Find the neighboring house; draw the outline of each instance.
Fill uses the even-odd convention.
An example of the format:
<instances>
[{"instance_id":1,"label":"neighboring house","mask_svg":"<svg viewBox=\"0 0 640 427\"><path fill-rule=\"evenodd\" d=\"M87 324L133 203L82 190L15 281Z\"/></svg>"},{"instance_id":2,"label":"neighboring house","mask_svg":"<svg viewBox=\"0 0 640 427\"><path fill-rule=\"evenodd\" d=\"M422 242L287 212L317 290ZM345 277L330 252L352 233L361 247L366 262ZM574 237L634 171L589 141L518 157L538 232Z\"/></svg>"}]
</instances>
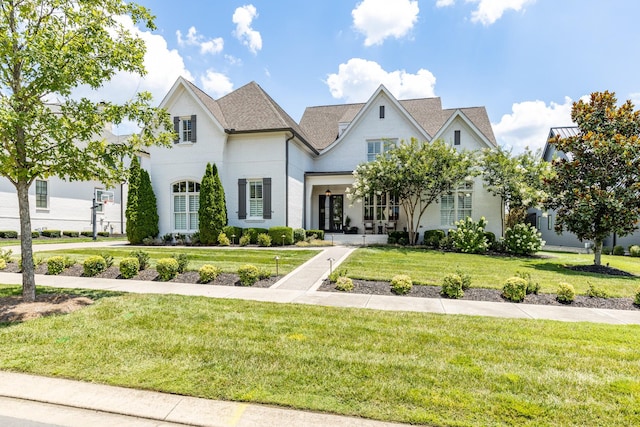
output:
<instances>
[{"instance_id":1,"label":"neighboring house","mask_svg":"<svg viewBox=\"0 0 640 427\"><path fill-rule=\"evenodd\" d=\"M589 245L593 242L587 241L581 242L574 233L565 231L560 234L555 232L556 211L552 210L542 211L538 209L530 209L528 217L528 222L535 225L542 235L542 239L546 242L546 245L574 247L579 247L584 248L585 244ZM555 144L548 142L553 138L557 137L564 138L575 136L580 132L578 126L567 126L563 127L551 127L542 155L543 160L550 162L556 158L567 158L567 154L561 151L557 150ZM637 232L624 237L619 237L613 234L604 240L604 246L611 246L620 245L626 248L631 245L636 244L640 244L640 233Z\"/></svg>"},{"instance_id":2,"label":"neighboring house","mask_svg":"<svg viewBox=\"0 0 640 427\"><path fill-rule=\"evenodd\" d=\"M123 183L113 188L107 188L101 183L97 181L80 181L68 182L56 177L51 177L46 179L36 179L29 191L29 197L31 224L33 230L53 229L63 231L91 231L93 227L91 207L94 194L100 199L102 192L107 191L113 192L113 203L98 206L96 217L97 231L106 231L116 233L124 233L126 221L124 215L127 185L123 176ZM0 230L20 230L19 219L18 200L15 188L6 178L0 178ZM110 143L115 143L129 136L120 136L113 134L110 128L106 128L100 136ZM147 153L140 153L139 158L144 168L149 169L149 157Z\"/></svg>"},{"instance_id":3,"label":"neighboring house","mask_svg":"<svg viewBox=\"0 0 640 427\"><path fill-rule=\"evenodd\" d=\"M175 233L189 234L198 230L199 184L208 162L216 163L225 192L229 223L243 228L285 225L295 228L317 229L340 232L347 218L363 232L365 223L373 226L372 232L385 232L388 226L401 231L406 225L406 218L392 194L376 194L362 203L353 203L347 199L345 189L353 183L353 171L359 163L373 160L389 143L398 144L413 137L426 141L441 139L460 150L479 150L497 145L485 107L442 109L440 98L397 100L384 86L380 86L366 103L309 107L298 124L254 81L216 100L183 78L179 78L159 105L171 114L178 138L172 148L152 147L150 174L158 205L160 234ZM487 230L500 235L500 201L485 190L480 176L428 207L418 231L450 228L456 220L469 216L477 219L484 215L488 221Z\"/></svg>"}]
</instances>

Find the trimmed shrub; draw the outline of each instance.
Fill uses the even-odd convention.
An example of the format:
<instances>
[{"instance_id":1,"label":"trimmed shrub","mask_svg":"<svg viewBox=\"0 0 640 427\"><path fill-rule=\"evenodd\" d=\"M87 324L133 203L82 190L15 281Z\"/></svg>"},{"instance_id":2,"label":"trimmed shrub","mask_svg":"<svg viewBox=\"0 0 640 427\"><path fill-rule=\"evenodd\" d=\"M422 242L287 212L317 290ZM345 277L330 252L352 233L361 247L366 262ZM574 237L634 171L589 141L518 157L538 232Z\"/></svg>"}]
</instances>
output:
<instances>
[{"instance_id":1,"label":"trimmed shrub","mask_svg":"<svg viewBox=\"0 0 640 427\"><path fill-rule=\"evenodd\" d=\"M489 231L485 231L485 238L487 242L489 251L490 250L497 250L498 246L495 234L494 233Z\"/></svg>"},{"instance_id":2,"label":"trimmed shrub","mask_svg":"<svg viewBox=\"0 0 640 427\"><path fill-rule=\"evenodd\" d=\"M467 219L460 220L455 223L456 229L450 230L448 235L452 240L453 246L456 251L467 253L482 253L486 252L488 245L485 235L486 219L482 216L477 223L470 217L465 218Z\"/></svg>"},{"instance_id":3,"label":"trimmed shrub","mask_svg":"<svg viewBox=\"0 0 640 427\"><path fill-rule=\"evenodd\" d=\"M633 245L629 247L629 253L631 257L640 257L640 246L636 245Z\"/></svg>"},{"instance_id":4,"label":"trimmed shrub","mask_svg":"<svg viewBox=\"0 0 640 427\"><path fill-rule=\"evenodd\" d=\"M520 277L515 277L515 276L507 279L504 284L502 293L503 297L510 301L515 302L522 302L526 296L527 284L528 284L526 280Z\"/></svg>"},{"instance_id":5,"label":"trimmed shrub","mask_svg":"<svg viewBox=\"0 0 640 427\"><path fill-rule=\"evenodd\" d=\"M61 231L59 230L42 230L41 234L45 237L56 238L62 237L61 236Z\"/></svg>"},{"instance_id":6,"label":"trimmed shrub","mask_svg":"<svg viewBox=\"0 0 640 427\"><path fill-rule=\"evenodd\" d=\"M570 284L562 282L563 283L559 283L557 293L557 298L558 302L566 304L570 303L574 300L575 296L575 291L574 287Z\"/></svg>"},{"instance_id":7,"label":"trimmed shrub","mask_svg":"<svg viewBox=\"0 0 640 427\"><path fill-rule=\"evenodd\" d=\"M106 231L99 231L95 234L97 234L97 236L104 237L109 237L110 235L110 233Z\"/></svg>"},{"instance_id":8,"label":"trimmed shrub","mask_svg":"<svg viewBox=\"0 0 640 427\"><path fill-rule=\"evenodd\" d=\"M424 245L432 248L436 248L436 249L440 247L440 241L446 237L446 233L443 230L436 229L432 230L428 230L424 232Z\"/></svg>"},{"instance_id":9,"label":"trimmed shrub","mask_svg":"<svg viewBox=\"0 0 640 427\"><path fill-rule=\"evenodd\" d=\"M243 236L247 234L250 238L250 243L253 244L257 244L258 236L260 234L266 234L269 230L265 228L245 228L243 231Z\"/></svg>"},{"instance_id":10,"label":"trimmed shrub","mask_svg":"<svg viewBox=\"0 0 640 427\"><path fill-rule=\"evenodd\" d=\"M258 276L259 280L262 280L267 279L271 277L271 272L269 268L264 267L260 267L258 270Z\"/></svg>"},{"instance_id":11,"label":"trimmed shrub","mask_svg":"<svg viewBox=\"0 0 640 427\"><path fill-rule=\"evenodd\" d=\"M413 283L411 277L404 274L396 275L392 278L390 285L392 292L398 295L403 295L408 293L411 291Z\"/></svg>"},{"instance_id":12,"label":"trimmed shrub","mask_svg":"<svg viewBox=\"0 0 640 427\"><path fill-rule=\"evenodd\" d=\"M0 238L7 238L14 239L18 237L18 233L17 231L9 230L7 231L0 231Z\"/></svg>"},{"instance_id":13,"label":"trimmed shrub","mask_svg":"<svg viewBox=\"0 0 640 427\"><path fill-rule=\"evenodd\" d=\"M65 260L63 256L52 256L47 261L47 274L52 275L57 275L61 273L65 268Z\"/></svg>"},{"instance_id":14,"label":"trimmed shrub","mask_svg":"<svg viewBox=\"0 0 640 427\"><path fill-rule=\"evenodd\" d=\"M334 270L329 274L328 278L330 282L335 283L336 283L338 278L341 277L346 277L349 270L345 269L340 269L338 270Z\"/></svg>"},{"instance_id":15,"label":"trimmed shrub","mask_svg":"<svg viewBox=\"0 0 640 427\"><path fill-rule=\"evenodd\" d=\"M129 253L129 257L132 257L137 258L139 265L139 271L145 270L149 265L150 255L146 252L142 250L136 250Z\"/></svg>"},{"instance_id":16,"label":"trimmed shrub","mask_svg":"<svg viewBox=\"0 0 640 427\"><path fill-rule=\"evenodd\" d=\"M76 231L64 231L61 233L65 236L72 237L79 237L80 233Z\"/></svg>"},{"instance_id":17,"label":"trimmed shrub","mask_svg":"<svg viewBox=\"0 0 640 427\"><path fill-rule=\"evenodd\" d=\"M458 299L464 297L464 291L462 287L463 284L462 279L458 274L447 274L443 279L441 293L445 297L453 299Z\"/></svg>"},{"instance_id":18,"label":"trimmed shrub","mask_svg":"<svg viewBox=\"0 0 640 427\"><path fill-rule=\"evenodd\" d=\"M349 278L344 276L341 276L337 278L335 288L340 291L348 292L352 291L354 287L352 279Z\"/></svg>"},{"instance_id":19,"label":"trimmed shrub","mask_svg":"<svg viewBox=\"0 0 640 427\"><path fill-rule=\"evenodd\" d=\"M230 246L231 242L230 240L224 232L221 232L218 236L218 237L217 241L220 246Z\"/></svg>"},{"instance_id":20,"label":"trimmed shrub","mask_svg":"<svg viewBox=\"0 0 640 427\"><path fill-rule=\"evenodd\" d=\"M250 244L250 236L246 234L244 235L242 235L239 240L239 245L242 246L246 246Z\"/></svg>"},{"instance_id":21,"label":"trimmed shrub","mask_svg":"<svg viewBox=\"0 0 640 427\"><path fill-rule=\"evenodd\" d=\"M173 254L172 257L173 258L177 261L178 265L178 273L184 273L186 270L188 266L189 262L188 256L184 253L179 253L181 254Z\"/></svg>"},{"instance_id":22,"label":"trimmed shrub","mask_svg":"<svg viewBox=\"0 0 640 427\"><path fill-rule=\"evenodd\" d=\"M462 285L462 289L465 291L470 288L471 282L471 276L467 274L462 272L461 270L457 270L456 273L461 279Z\"/></svg>"},{"instance_id":23,"label":"trimmed shrub","mask_svg":"<svg viewBox=\"0 0 640 427\"><path fill-rule=\"evenodd\" d=\"M179 264L177 259L173 257L169 258L163 258L158 260L156 264L156 269L158 273L158 276L161 281L167 281L172 279L176 277L179 271Z\"/></svg>"},{"instance_id":24,"label":"trimmed shrub","mask_svg":"<svg viewBox=\"0 0 640 427\"><path fill-rule=\"evenodd\" d=\"M238 274L240 279L240 283L244 286L250 286L254 284L258 281L259 277L259 271L257 267L251 264L247 264L242 266L238 270Z\"/></svg>"},{"instance_id":25,"label":"trimmed shrub","mask_svg":"<svg viewBox=\"0 0 640 427\"><path fill-rule=\"evenodd\" d=\"M223 227L222 232L226 234L226 236L230 239L232 239L232 244L236 244L242 236L243 234L243 230L241 227L233 226L227 226ZM235 234L235 238L233 237Z\"/></svg>"},{"instance_id":26,"label":"trimmed shrub","mask_svg":"<svg viewBox=\"0 0 640 427\"><path fill-rule=\"evenodd\" d=\"M624 247L623 247L619 245L615 245L613 249L613 255L620 256L626 255L625 254L625 252Z\"/></svg>"},{"instance_id":27,"label":"trimmed shrub","mask_svg":"<svg viewBox=\"0 0 640 427\"><path fill-rule=\"evenodd\" d=\"M504 248L507 253L518 255L530 255L540 250L545 243L541 238L541 233L532 225L520 223L522 224L517 224L512 228L506 228L505 235L503 242Z\"/></svg>"},{"instance_id":28,"label":"trimmed shrub","mask_svg":"<svg viewBox=\"0 0 640 427\"><path fill-rule=\"evenodd\" d=\"M306 230L305 233L306 237L308 238L313 236L314 234L318 240L324 240L325 234L323 230L316 230L312 229L310 230Z\"/></svg>"},{"instance_id":29,"label":"trimmed shrub","mask_svg":"<svg viewBox=\"0 0 640 427\"><path fill-rule=\"evenodd\" d=\"M83 264L83 272L84 276L91 277L95 276L101 273L106 270L107 266L105 259L99 255L94 255L96 256L91 256L86 259Z\"/></svg>"},{"instance_id":30,"label":"trimmed shrub","mask_svg":"<svg viewBox=\"0 0 640 427\"><path fill-rule=\"evenodd\" d=\"M126 233L128 241L133 244L138 244L142 243L144 239L149 237L154 238L158 236L159 232L158 224L159 218L157 211L157 203L156 199L148 172L140 167L137 157L134 156L131 162L129 173L129 186L127 198L126 213Z\"/></svg>"},{"instance_id":31,"label":"trimmed shrub","mask_svg":"<svg viewBox=\"0 0 640 427\"><path fill-rule=\"evenodd\" d=\"M106 268L110 268L112 265L113 267L114 259L112 255L111 255L107 252L103 252L100 254L105 261L106 264Z\"/></svg>"},{"instance_id":32,"label":"trimmed shrub","mask_svg":"<svg viewBox=\"0 0 640 427\"><path fill-rule=\"evenodd\" d=\"M275 226L270 228L269 229L268 234L271 238L272 244L275 246L288 245L292 245L294 240L293 235L293 230L291 227L281 226Z\"/></svg>"},{"instance_id":33,"label":"trimmed shrub","mask_svg":"<svg viewBox=\"0 0 640 427\"><path fill-rule=\"evenodd\" d=\"M82 231L81 230L80 235L86 237L91 237L93 236L93 232L91 231Z\"/></svg>"},{"instance_id":34,"label":"trimmed shrub","mask_svg":"<svg viewBox=\"0 0 640 427\"><path fill-rule=\"evenodd\" d=\"M221 269L217 267L212 265L206 264L201 267L198 271L199 275L199 283L208 283L214 281L218 276L221 272Z\"/></svg>"},{"instance_id":35,"label":"trimmed shrub","mask_svg":"<svg viewBox=\"0 0 640 427\"><path fill-rule=\"evenodd\" d=\"M587 295L592 298L596 297L599 298L609 298L609 296L607 292L603 289L598 288L593 285L594 284L589 284L589 288L587 292Z\"/></svg>"},{"instance_id":36,"label":"trimmed shrub","mask_svg":"<svg viewBox=\"0 0 640 427\"><path fill-rule=\"evenodd\" d=\"M297 243L305 240L306 238L306 234L304 229L300 228L297 228L293 230L294 243Z\"/></svg>"},{"instance_id":37,"label":"trimmed shrub","mask_svg":"<svg viewBox=\"0 0 640 427\"><path fill-rule=\"evenodd\" d=\"M395 244L404 245L402 246L409 244L409 233L405 231L390 231L388 234L388 239L387 243L390 244Z\"/></svg>"},{"instance_id":38,"label":"trimmed shrub","mask_svg":"<svg viewBox=\"0 0 640 427\"><path fill-rule=\"evenodd\" d=\"M126 279L129 279L135 276L139 271L140 264L138 258L134 257L128 257L122 259L119 264L119 270L122 277Z\"/></svg>"},{"instance_id":39,"label":"trimmed shrub","mask_svg":"<svg viewBox=\"0 0 640 427\"><path fill-rule=\"evenodd\" d=\"M7 264L5 260L1 258L0 259L0 270L2 270L6 268Z\"/></svg>"},{"instance_id":40,"label":"trimmed shrub","mask_svg":"<svg viewBox=\"0 0 640 427\"><path fill-rule=\"evenodd\" d=\"M516 272L515 276L523 279L527 282L526 293L527 294L538 294L538 293L540 289L540 284L532 279L530 273L524 272Z\"/></svg>"},{"instance_id":41,"label":"trimmed shrub","mask_svg":"<svg viewBox=\"0 0 640 427\"><path fill-rule=\"evenodd\" d=\"M612 248L607 246L603 246L602 249L602 254L606 255L610 255L612 252Z\"/></svg>"},{"instance_id":42,"label":"trimmed shrub","mask_svg":"<svg viewBox=\"0 0 640 427\"><path fill-rule=\"evenodd\" d=\"M31 233L32 235L32 239L39 238L40 236L40 232L36 231L32 231Z\"/></svg>"},{"instance_id":43,"label":"trimmed shrub","mask_svg":"<svg viewBox=\"0 0 640 427\"><path fill-rule=\"evenodd\" d=\"M634 304L638 306L640 306L640 288L638 288L635 295Z\"/></svg>"},{"instance_id":44,"label":"trimmed shrub","mask_svg":"<svg viewBox=\"0 0 640 427\"><path fill-rule=\"evenodd\" d=\"M258 245L262 247L268 247L272 245L272 241L271 237L267 234L266 233L262 233L258 235L257 240Z\"/></svg>"}]
</instances>

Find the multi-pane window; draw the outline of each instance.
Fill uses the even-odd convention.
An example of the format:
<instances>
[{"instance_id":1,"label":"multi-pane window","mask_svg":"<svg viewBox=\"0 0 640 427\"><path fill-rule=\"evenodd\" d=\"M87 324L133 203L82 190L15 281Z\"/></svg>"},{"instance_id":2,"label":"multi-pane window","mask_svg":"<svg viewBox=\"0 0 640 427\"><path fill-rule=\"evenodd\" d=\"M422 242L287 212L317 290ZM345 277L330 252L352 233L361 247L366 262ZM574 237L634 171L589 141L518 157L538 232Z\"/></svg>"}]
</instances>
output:
<instances>
[{"instance_id":1,"label":"multi-pane window","mask_svg":"<svg viewBox=\"0 0 640 427\"><path fill-rule=\"evenodd\" d=\"M182 181L172 184L173 202L174 229L181 231L196 231L199 227L199 220L198 216L200 184L192 181Z\"/></svg>"},{"instance_id":2,"label":"multi-pane window","mask_svg":"<svg viewBox=\"0 0 640 427\"><path fill-rule=\"evenodd\" d=\"M48 182L41 180L36 180L35 183L36 207L42 209L48 209Z\"/></svg>"},{"instance_id":3,"label":"multi-pane window","mask_svg":"<svg viewBox=\"0 0 640 427\"><path fill-rule=\"evenodd\" d=\"M249 188L249 218L263 218L263 180L253 180L248 182Z\"/></svg>"},{"instance_id":4,"label":"multi-pane window","mask_svg":"<svg viewBox=\"0 0 640 427\"><path fill-rule=\"evenodd\" d=\"M472 216L473 184L472 182L465 182L458 187L457 191L442 195L440 200L441 224L443 226L452 226L456 221L464 219Z\"/></svg>"},{"instance_id":5,"label":"multi-pane window","mask_svg":"<svg viewBox=\"0 0 640 427\"><path fill-rule=\"evenodd\" d=\"M386 192L379 194L373 194L364 197L363 201L364 213L363 215L364 221L397 221L399 218L399 200L396 194Z\"/></svg>"},{"instance_id":6,"label":"multi-pane window","mask_svg":"<svg viewBox=\"0 0 640 427\"><path fill-rule=\"evenodd\" d=\"M190 118L189 119L183 118L181 121L182 141L184 142L188 142L192 140L192 122Z\"/></svg>"},{"instance_id":7,"label":"multi-pane window","mask_svg":"<svg viewBox=\"0 0 640 427\"><path fill-rule=\"evenodd\" d=\"M371 140L367 141L367 162L371 162L376 160L377 155L388 151L396 145L397 139L386 139L384 140Z\"/></svg>"}]
</instances>

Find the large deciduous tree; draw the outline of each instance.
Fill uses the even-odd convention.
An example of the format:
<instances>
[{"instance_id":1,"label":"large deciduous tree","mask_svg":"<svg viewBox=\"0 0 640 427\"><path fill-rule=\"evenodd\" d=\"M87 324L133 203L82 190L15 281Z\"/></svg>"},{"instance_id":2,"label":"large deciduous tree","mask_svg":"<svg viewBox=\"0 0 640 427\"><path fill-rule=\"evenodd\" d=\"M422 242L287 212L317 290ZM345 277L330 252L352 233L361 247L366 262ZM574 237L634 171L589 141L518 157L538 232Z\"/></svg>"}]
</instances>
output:
<instances>
[{"instance_id":1,"label":"large deciduous tree","mask_svg":"<svg viewBox=\"0 0 640 427\"><path fill-rule=\"evenodd\" d=\"M360 201L367 197L386 192L396 195L407 218L407 227L411 244L415 244L417 228L424 213L431 204L438 201L443 194L454 190L463 182L474 174L474 160L470 153L457 151L452 147L440 140L429 142L420 142L413 137L409 142L404 142L378 156L375 161L359 164L354 172L354 184L348 190L348 197L353 201Z\"/></svg>"},{"instance_id":2,"label":"large deciduous tree","mask_svg":"<svg viewBox=\"0 0 640 427\"><path fill-rule=\"evenodd\" d=\"M630 100L618 107L615 93L594 92L587 103L581 100L573 104L571 116L580 129L577 135L565 138L556 137L551 141L562 154L552 162L553 174L546 180L549 195L544 204L546 208L558 210L555 229L559 234L565 229L575 234L581 240L590 240L594 242L594 264L600 265L603 240L613 233L623 236L636 230L640 211L640 112L634 110L634 106Z\"/></svg>"},{"instance_id":3,"label":"large deciduous tree","mask_svg":"<svg viewBox=\"0 0 640 427\"><path fill-rule=\"evenodd\" d=\"M145 47L143 40L126 29L119 17L126 16L153 29L153 19L146 8L125 0L1 0L0 5L0 176L6 177L16 188L19 206L23 284L23 298L28 301L35 300L35 288L28 190L35 179L56 176L69 180L98 180L108 185L120 182L124 172L123 159L133 155L140 147L158 143L170 145L172 134L168 115L150 106L151 95L143 92L124 104L109 102L93 102L85 98L73 97L73 91L81 86L96 90L120 71L143 75ZM144 128L142 132L119 144L108 144L98 136L107 123L118 124L129 120ZM46 102L56 98L55 106Z\"/></svg>"},{"instance_id":4,"label":"large deciduous tree","mask_svg":"<svg viewBox=\"0 0 640 427\"><path fill-rule=\"evenodd\" d=\"M549 174L549 163L544 161L539 153L534 153L527 149L522 153L515 155L503 148L491 149L487 148L483 152L480 164L485 187L489 193L500 198L502 205L501 210L502 230L504 234L505 212L508 213L509 222L508 226L512 226L519 222L523 222L527 209L538 205L544 198L544 178Z\"/></svg>"}]
</instances>

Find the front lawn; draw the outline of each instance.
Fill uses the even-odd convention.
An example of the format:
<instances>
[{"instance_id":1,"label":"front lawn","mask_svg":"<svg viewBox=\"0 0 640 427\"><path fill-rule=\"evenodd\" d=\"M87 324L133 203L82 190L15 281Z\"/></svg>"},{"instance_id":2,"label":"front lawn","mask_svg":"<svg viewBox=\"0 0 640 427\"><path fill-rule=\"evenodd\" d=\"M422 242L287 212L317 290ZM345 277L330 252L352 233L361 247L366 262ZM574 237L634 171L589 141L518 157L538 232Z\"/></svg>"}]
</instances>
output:
<instances>
[{"instance_id":1,"label":"front lawn","mask_svg":"<svg viewBox=\"0 0 640 427\"><path fill-rule=\"evenodd\" d=\"M640 326L627 326L378 311L177 296L127 294L116 297L103 297L91 306L71 314L0 326L0 369L104 383L216 399L254 402L416 424L470 426L503 425L531 426L640 425Z\"/></svg>"},{"instance_id":2,"label":"front lawn","mask_svg":"<svg viewBox=\"0 0 640 427\"><path fill-rule=\"evenodd\" d=\"M51 244L72 243L93 242L93 237L66 237L54 238L41 237L32 239L33 245L44 245ZM20 239L10 239L0 238L0 247L11 246L20 246L21 242ZM97 241L101 242L110 241L120 241L127 242L126 237L122 236L112 237L104 237L98 236Z\"/></svg>"},{"instance_id":3,"label":"front lawn","mask_svg":"<svg viewBox=\"0 0 640 427\"><path fill-rule=\"evenodd\" d=\"M390 281L393 276L400 273L410 275L416 284L441 285L443 276L459 270L470 275L472 279L472 287L501 289L505 280L519 272L529 273L534 280L540 283L542 293L556 293L559 282L567 282L573 285L579 294L586 294L590 284L606 291L611 296L632 297L640 285L640 277L622 277L578 272L567 269L564 265L589 265L593 263L593 254L540 252L537 257L519 257L476 255L411 248L372 247L357 249L338 269L347 269L347 275L352 278ZM640 276L640 258L602 255L602 263Z\"/></svg>"},{"instance_id":4,"label":"front lawn","mask_svg":"<svg viewBox=\"0 0 640 427\"><path fill-rule=\"evenodd\" d=\"M266 250L242 248L230 249L208 248L162 247L143 247L111 248L81 249L64 249L39 252L35 255L46 259L55 255L69 256L80 263L89 256L107 254L114 257L114 265L118 265L121 259L128 256L132 250L141 250L149 254L151 266L154 267L158 259L168 257L174 254L187 254L189 261L188 270L198 270L203 264L211 264L221 268L222 272L235 273L243 264L251 264L268 267L275 271L275 257L279 256L279 276L287 274L317 254L319 250L286 250L270 249Z\"/></svg>"}]
</instances>

